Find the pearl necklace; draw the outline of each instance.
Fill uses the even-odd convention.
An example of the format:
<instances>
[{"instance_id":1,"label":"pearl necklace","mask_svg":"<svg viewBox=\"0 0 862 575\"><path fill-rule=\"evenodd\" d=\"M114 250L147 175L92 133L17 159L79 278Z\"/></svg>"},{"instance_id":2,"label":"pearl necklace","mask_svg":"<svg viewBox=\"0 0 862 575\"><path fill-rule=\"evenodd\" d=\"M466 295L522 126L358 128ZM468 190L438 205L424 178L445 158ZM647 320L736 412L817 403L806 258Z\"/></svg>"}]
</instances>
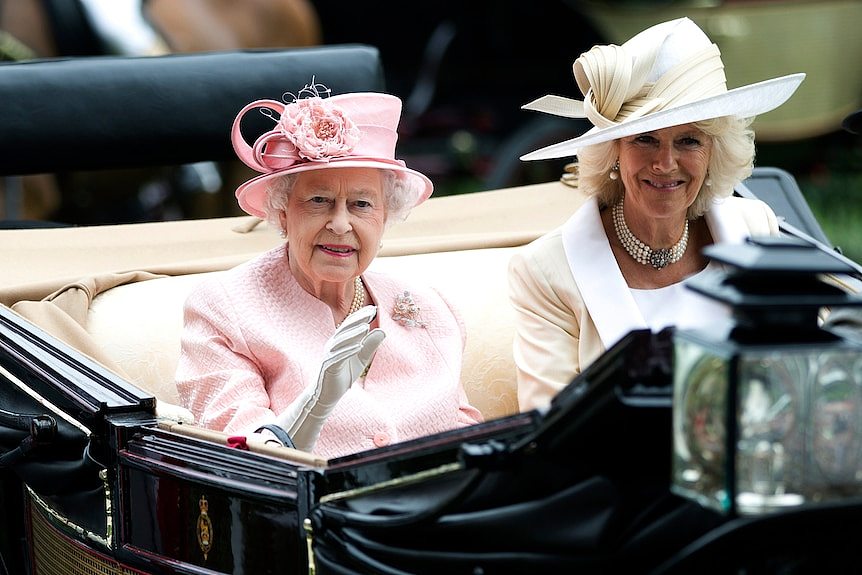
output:
<instances>
[{"instance_id":1,"label":"pearl necklace","mask_svg":"<svg viewBox=\"0 0 862 575\"><path fill-rule=\"evenodd\" d=\"M354 280L354 296L350 307L348 311L347 316L359 310L364 304L366 294L363 282L362 283L361 277L357 276Z\"/></svg>"},{"instance_id":2,"label":"pearl necklace","mask_svg":"<svg viewBox=\"0 0 862 575\"><path fill-rule=\"evenodd\" d=\"M686 218L683 234L679 241L673 246L669 248L652 249L634 236L626 224L623 212L623 200L621 199L613 207L612 212L615 231L619 240L626 251L634 260L643 265L650 265L657 270L661 270L668 265L679 261L685 253L689 236L689 222Z\"/></svg>"}]
</instances>

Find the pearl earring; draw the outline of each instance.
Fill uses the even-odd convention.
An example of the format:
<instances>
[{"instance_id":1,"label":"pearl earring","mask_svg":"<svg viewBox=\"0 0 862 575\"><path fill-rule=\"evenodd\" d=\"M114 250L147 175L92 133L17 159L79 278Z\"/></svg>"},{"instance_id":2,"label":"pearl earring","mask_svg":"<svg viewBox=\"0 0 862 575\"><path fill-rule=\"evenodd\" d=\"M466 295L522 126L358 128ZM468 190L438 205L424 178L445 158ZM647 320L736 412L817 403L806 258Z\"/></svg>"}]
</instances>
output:
<instances>
[{"instance_id":1,"label":"pearl earring","mask_svg":"<svg viewBox=\"0 0 862 575\"><path fill-rule=\"evenodd\" d=\"M285 229L283 228L282 228L279 233L279 235L282 239L286 239L287 237L287 233Z\"/></svg>"},{"instance_id":2,"label":"pearl earring","mask_svg":"<svg viewBox=\"0 0 862 575\"><path fill-rule=\"evenodd\" d=\"M620 167L619 160L617 159L609 174L609 178L612 180L617 180L619 177L619 171Z\"/></svg>"},{"instance_id":3,"label":"pearl earring","mask_svg":"<svg viewBox=\"0 0 862 575\"><path fill-rule=\"evenodd\" d=\"M707 172L704 184L706 187L710 187L712 186L712 182L708 172Z\"/></svg>"}]
</instances>

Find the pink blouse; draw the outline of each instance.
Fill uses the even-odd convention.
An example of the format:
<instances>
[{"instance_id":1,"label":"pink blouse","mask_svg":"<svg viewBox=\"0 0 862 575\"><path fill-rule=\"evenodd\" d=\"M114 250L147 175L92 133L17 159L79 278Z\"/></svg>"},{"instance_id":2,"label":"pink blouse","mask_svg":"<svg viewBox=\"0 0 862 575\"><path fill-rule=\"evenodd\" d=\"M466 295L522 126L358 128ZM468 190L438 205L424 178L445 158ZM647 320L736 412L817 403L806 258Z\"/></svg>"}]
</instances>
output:
<instances>
[{"instance_id":1,"label":"pink blouse","mask_svg":"<svg viewBox=\"0 0 862 575\"><path fill-rule=\"evenodd\" d=\"M336 329L329 306L301 288L290 273L285 246L279 246L198 286L186 300L181 352L176 377L180 398L202 427L233 433L247 434L285 409L305 386L317 384L324 344ZM368 291L378 308L378 324L386 335L364 379L355 382L339 402L324 425L313 452L331 458L480 422L482 414L468 403L459 379L465 335L461 318L435 289L409 284L383 274L368 272L362 276ZM394 306L407 291L419 308L425 327L409 326L393 319Z\"/></svg>"}]
</instances>

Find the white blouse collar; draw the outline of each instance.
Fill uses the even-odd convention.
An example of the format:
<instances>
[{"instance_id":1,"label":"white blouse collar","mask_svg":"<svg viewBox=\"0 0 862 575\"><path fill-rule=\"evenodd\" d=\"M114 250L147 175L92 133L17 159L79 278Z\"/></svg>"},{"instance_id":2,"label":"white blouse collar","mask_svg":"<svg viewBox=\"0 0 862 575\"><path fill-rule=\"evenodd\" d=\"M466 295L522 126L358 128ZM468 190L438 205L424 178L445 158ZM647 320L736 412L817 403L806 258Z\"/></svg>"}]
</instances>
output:
<instances>
[{"instance_id":1,"label":"white blouse collar","mask_svg":"<svg viewBox=\"0 0 862 575\"><path fill-rule=\"evenodd\" d=\"M632 330L646 329L647 325L618 266L603 228L596 198L591 196L562 226L562 241L568 263L581 297L604 345L607 349ZM717 200L704 217L715 243L742 243L750 234L743 218L737 217L725 200Z\"/></svg>"}]
</instances>

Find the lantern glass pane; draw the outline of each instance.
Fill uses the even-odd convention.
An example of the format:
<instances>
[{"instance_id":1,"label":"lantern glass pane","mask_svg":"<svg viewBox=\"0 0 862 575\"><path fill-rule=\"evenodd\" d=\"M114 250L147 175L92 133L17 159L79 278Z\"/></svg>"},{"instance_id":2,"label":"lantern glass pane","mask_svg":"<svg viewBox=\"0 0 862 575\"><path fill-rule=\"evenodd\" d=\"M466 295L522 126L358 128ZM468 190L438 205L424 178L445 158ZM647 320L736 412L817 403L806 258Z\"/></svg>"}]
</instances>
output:
<instances>
[{"instance_id":1,"label":"lantern glass pane","mask_svg":"<svg viewBox=\"0 0 862 575\"><path fill-rule=\"evenodd\" d=\"M726 426L729 377L728 362L725 357L708 351L701 344L677 338L675 346L673 429L672 487L675 493L697 500L703 505L724 512L728 510Z\"/></svg>"},{"instance_id":2,"label":"lantern glass pane","mask_svg":"<svg viewBox=\"0 0 862 575\"><path fill-rule=\"evenodd\" d=\"M765 352L754 351L741 356L738 365L738 433L736 453L737 501L740 513L757 512L800 504L804 501L798 490L802 470L796 455L802 447L805 437L801 423L804 389L801 383L809 379L810 366L806 357L777 351Z\"/></svg>"},{"instance_id":3,"label":"lantern glass pane","mask_svg":"<svg viewBox=\"0 0 862 575\"><path fill-rule=\"evenodd\" d=\"M747 350L738 361L738 441L736 451L737 501L738 511L743 514L762 513L795 505L862 496L862 354L857 350L839 346L812 346L765 351Z\"/></svg>"}]
</instances>

